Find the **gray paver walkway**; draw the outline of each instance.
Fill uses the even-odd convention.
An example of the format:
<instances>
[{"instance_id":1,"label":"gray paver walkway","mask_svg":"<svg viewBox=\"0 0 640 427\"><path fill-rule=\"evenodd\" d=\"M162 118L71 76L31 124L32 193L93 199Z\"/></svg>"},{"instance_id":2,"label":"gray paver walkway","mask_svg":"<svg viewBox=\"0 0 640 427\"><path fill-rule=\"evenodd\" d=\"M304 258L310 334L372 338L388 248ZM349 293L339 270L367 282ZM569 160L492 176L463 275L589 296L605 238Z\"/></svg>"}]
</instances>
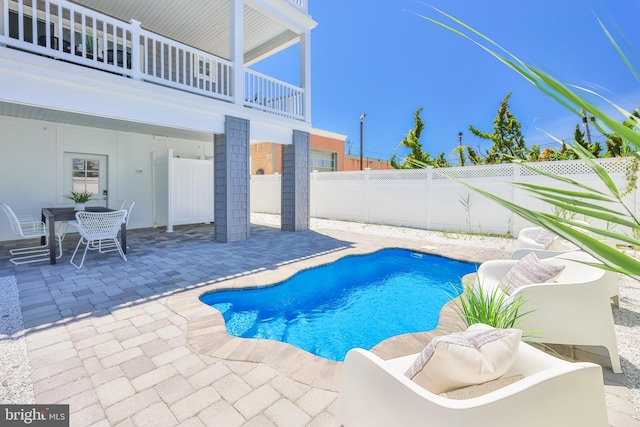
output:
<instances>
[{"instance_id":1,"label":"gray paver walkway","mask_svg":"<svg viewBox=\"0 0 640 427\"><path fill-rule=\"evenodd\" d=\"M212 225L176 227L175 233L167 233L162 229L131 230L128 234L129 251L127 264L116 254L103 255L89 253L83 269L77 270L67 262L77 240L72 234L65 239L64 255L55 266L40 264L14 267L8 261L8 244L0 245L0 276L15 275L18 283L37 403L70 403L72 426L270 426L333 426L342 363L321 359L282 343L234 338L226 334L218 313L196 299L204 291L216 288L258 286L279 281L302 269L331 261L347 254L366 253L385 247L404 247L419 249L428 242L401 237L381 237L371 234L325 229L293 233L262 225L252 225L250 240L226 244L214 242ZM610 424L617 427L638 425L629 391L622 376L605 369ZM429 251L478 262L510 255L507 250L439 243ZM413 334L396 338L375 349L380 355L417 351L428 335Z\"/></svg>"}]
</instances>

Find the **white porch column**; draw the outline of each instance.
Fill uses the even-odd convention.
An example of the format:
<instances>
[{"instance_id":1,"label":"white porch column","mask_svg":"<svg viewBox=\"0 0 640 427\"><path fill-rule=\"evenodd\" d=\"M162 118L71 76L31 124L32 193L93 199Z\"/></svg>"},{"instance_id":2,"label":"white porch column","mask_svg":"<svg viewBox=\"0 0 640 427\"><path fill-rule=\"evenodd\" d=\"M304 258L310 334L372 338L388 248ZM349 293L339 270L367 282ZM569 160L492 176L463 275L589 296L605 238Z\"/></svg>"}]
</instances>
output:
<instances>
[{"instance_id":1,"label":"white porch column","mask_svg":"<svg viewBox=\"0 0 640 427\"><path fill-rule=\"evenodd\" d=\"M303 91L303 112L306 123L311 123L311 43L310 30L300 35L300 84Z\"/></svg>"},{"instance_id":2,"label":"white porch column","mask_svg":"<svg viewBox=\"0 0 640 427\"><path fill-rule=\"evenodd\" d=\"M244 18L243 14L244 10L244 5L243 0L230 0L230 60L233 64L232 87L232 95L234 103L242 105L244 101Z\"/></svg>"}]
</instances>

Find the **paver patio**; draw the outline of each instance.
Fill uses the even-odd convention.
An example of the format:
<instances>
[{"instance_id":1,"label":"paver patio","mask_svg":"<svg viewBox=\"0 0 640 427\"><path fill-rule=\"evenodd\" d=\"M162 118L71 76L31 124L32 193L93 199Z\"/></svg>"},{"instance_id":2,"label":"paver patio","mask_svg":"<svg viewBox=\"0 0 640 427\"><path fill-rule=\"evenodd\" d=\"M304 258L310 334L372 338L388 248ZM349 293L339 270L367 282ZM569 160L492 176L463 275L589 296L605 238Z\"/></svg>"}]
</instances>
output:
<instances>
[{"instance_id":1,"label":"paver patio","mask_svg":"<svg viewBox=\"0 0 640 427\"><path fill-rule=\"evenodd\" d=\"M18 285L37 404L70 403L72 426L241 426L333 426L342 363L324 360L288 345L272 341L244 340L227 335L219 313L198 301L199 294L215 288L258 286L281 280L300 270L350 254L371 252L384 247L406 247L478 262L489 259L509 257L510 249L428 242L401 235L382 238L374 234L326 229L289 233L270 226L253 224L249 240L227 244L214 242L212 225L177 227L173 234L160 229L131 230L128 234L129 251L127 264L115 252L107 255L89 253L81 271L67 262L78 238L72 235L66 237L64 255L55 266L42 263L15 267L7 261L10 241L0 245L0 277L15 275ZM604 369L610 425L620 427L640 425L624 376ZM403 335L374 348L383 358L419 351L432 334Z\"/></svg>"}]
</instances>

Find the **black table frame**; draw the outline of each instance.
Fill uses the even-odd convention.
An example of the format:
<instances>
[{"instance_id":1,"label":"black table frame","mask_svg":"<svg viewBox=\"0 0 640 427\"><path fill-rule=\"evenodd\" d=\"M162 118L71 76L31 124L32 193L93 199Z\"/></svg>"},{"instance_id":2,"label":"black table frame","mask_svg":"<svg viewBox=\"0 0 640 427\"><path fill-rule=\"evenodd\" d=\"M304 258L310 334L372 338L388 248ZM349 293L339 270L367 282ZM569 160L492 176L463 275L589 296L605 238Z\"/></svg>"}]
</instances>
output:
<instances>
[{"instance_id":1,"label":"black table frame","mask_svg":"<svg viewBox=\"0 0 640 427\"><path fill-rule=\"evenodd\" d=\"M48 232L49 236L48 243L50 255L50 264L52 265L56 264L56 249L55 226L55 221L70 221L76 219L74 207L56 207L52 208L42 208L42 220L48 227ZM121 226L121 231L120 236L122 249L125 255L127 251L126 240L126 222L123 222ZM84 211L93 212L111 212L116 210L104 207L87 207ZM46 242L45 237L41 237L41 243L43 246Z\"/></svg>"}]
</instances>

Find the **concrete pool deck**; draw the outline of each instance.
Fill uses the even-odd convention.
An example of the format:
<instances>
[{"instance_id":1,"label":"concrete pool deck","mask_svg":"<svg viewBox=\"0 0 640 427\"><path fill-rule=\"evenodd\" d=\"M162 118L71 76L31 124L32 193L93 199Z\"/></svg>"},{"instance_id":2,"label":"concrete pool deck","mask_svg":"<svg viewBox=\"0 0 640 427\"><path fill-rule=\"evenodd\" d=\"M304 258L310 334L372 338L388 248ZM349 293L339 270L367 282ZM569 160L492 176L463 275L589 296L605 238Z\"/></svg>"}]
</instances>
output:
<instances>
[{"instance_id":1,"label":"concrete pool deck","mask_svg":"<svg viewBox=\"0 0 640 427\"><path fill-rule=\"evenodd\" d=\"M57 265L39 264L15 267L8 262L9 243L0 245L0 276L16 276L36 403L70 403L72 426L220 425L225 426L333 426L342 363L328 361L279 342L239 339L226 334L221 314L197 300L202 293L216 288L251 287L277 282L303 269L329 262L346 255L371 252L386 247L404 247L476 262L510 256L512 242L499 239L457 239L452 234L423 238L414 230L399 229L358 225L351 229L320 221L313 230L296 233L283 232L269 224L253 225L250 240L228 244L214 243L211 225L177 227L171 235L160 229L131 230L127 264L115 254L103 255L90 253L81 271L67 263L77 240L73 234L65 239L64 254ZM640 425L625 376L604 368L610 425L618 427ZM385 358L421 350L430 333L404 335L382 343L373 350ZM448 322L456 316L444 315Z\"/></svg>"}]
</instances>

